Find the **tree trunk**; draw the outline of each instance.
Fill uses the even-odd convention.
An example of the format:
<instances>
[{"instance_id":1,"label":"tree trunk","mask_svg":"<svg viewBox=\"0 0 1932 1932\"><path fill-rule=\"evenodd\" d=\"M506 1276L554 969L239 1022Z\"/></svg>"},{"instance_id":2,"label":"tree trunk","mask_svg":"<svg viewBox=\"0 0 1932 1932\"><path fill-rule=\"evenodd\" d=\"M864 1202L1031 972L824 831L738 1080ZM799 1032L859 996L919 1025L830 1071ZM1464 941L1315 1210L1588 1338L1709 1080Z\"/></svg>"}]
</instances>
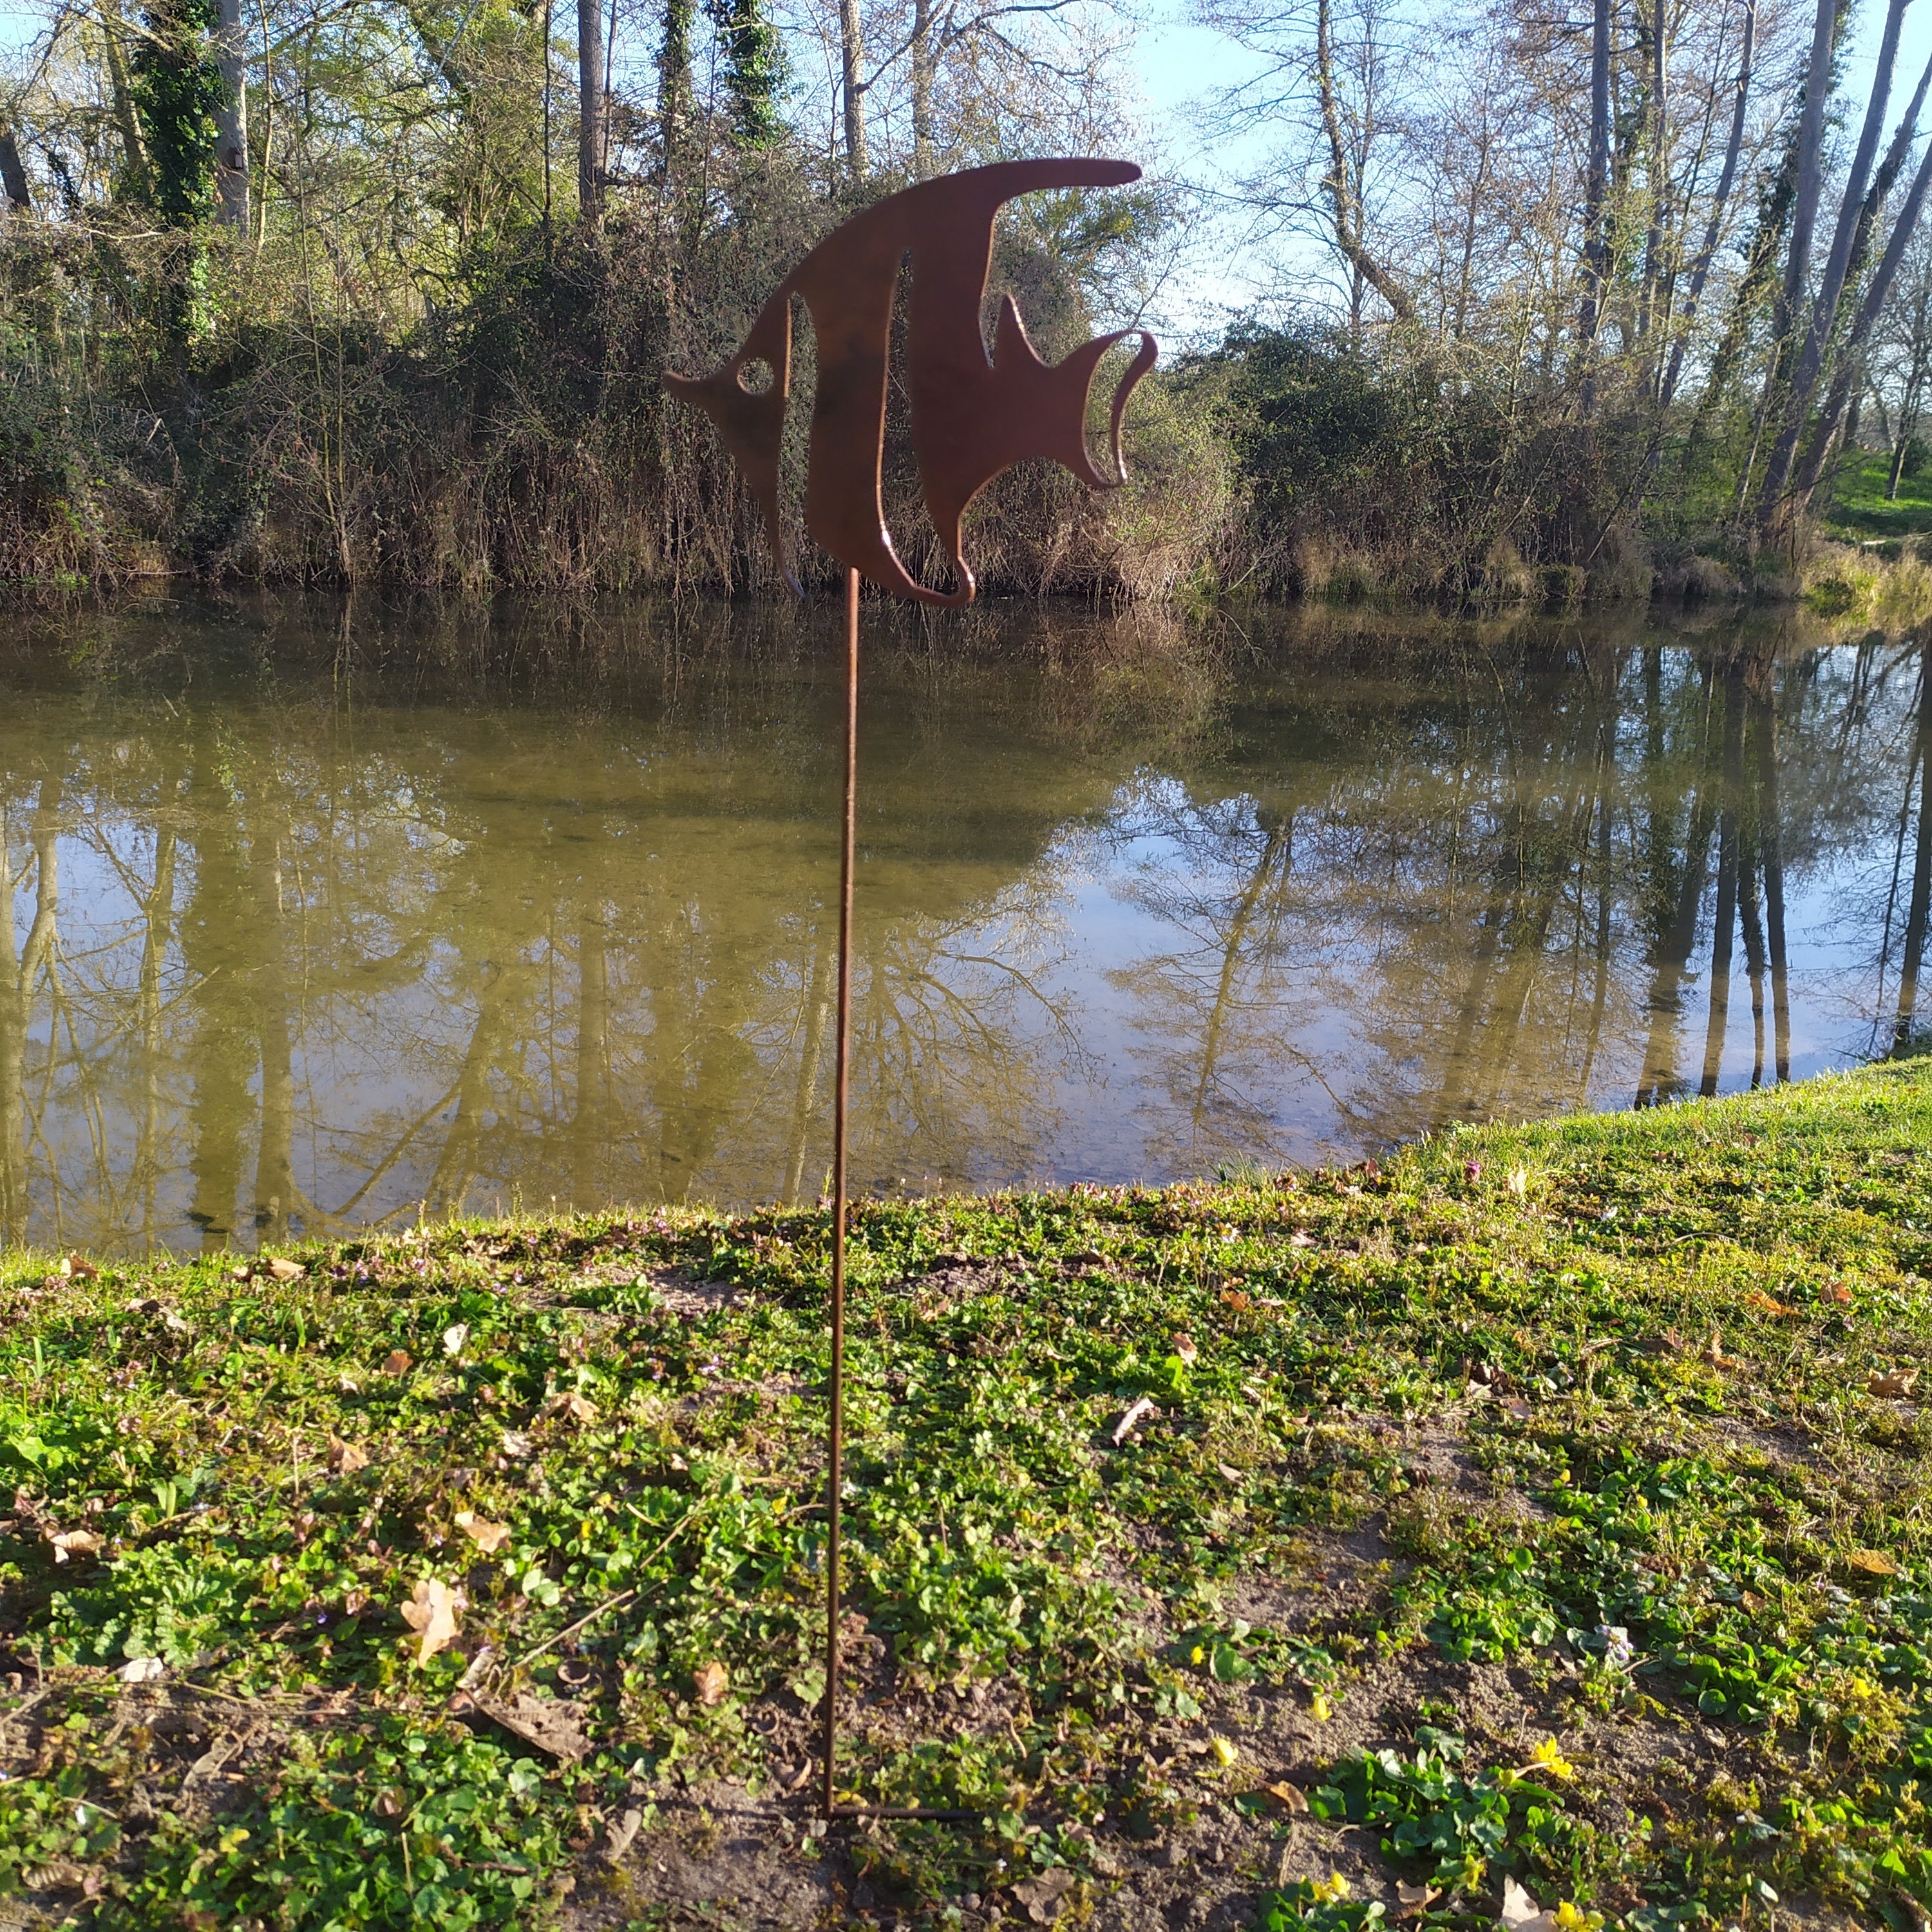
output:
<instances>
[{"instance_id":1,"label":"tree trunk","mask_svg":"<svg viewBox=\"0 0 1932 1932\"><path fill-rule=\"evenodd\" d=\"M580 220L592 230L601 226L603 198L603 150L604 113L601 0L578 0L579 93L578 188ZM666 150L670 148L670 132L666 128Z\"/></svg>"},{"instance_id":2,"label":"tree trunk","mask_svg":"<svg viewBox=\"0 0 1932 1932\"><path fill-rule=\"evenodd\" d=\"M214 49L222 88L217 115L216 167L217 218L238 236L246 237L249 225L250 183L246 94L246 44L239 0L219 0L218 27Z\"/></svg>"},{"instance_id":3,"label":"tree trunk","mask_svg":"<svg viewBox=\"0 0 1932 1932\"><path fill-rule=\"evenodd\" d=\"M1820 412L1796 480L1780 508L1780 524L1784 526L1803 513L1821 477L1850 404L1853 381L1861 379L1864 350L1918 220L1932 179L1932 146L1928 146L1876 269L1874 272L1840 354L1839 366L1825 408Z\"/></svg>"},{"instance_id":4,"label":"tree trunk","mask_svg":"<svg viewBox=\"0 0 1932 1932\"><path fill-rule=\"evenodd\" d=\"M1578 333L1586 356L1593 347L1600 325L1603 292L1607 276L1609 251L1604 231L1609 175L1610 127L1610 100L1612 17L1611 0L1594 0L1591 68L1591 120L1585 217L1583 294ZM1586 415L1594 403L1594 376L1587 378L1584 401Z\"/></svg>"},{"instance_id":5,"label":"tree trunk","mask_svg":"<svg viewBox=\"0 0 1932 1932\"><path fill-rule=\"evenodd\" d=\"M1324 125L1330 148L1330 165L1323 185L1330 199L1338 249L1356 274L1379 295L1400 322L1413 321L1415 313L1412 299L1367 249L1363 236L1360 202L1350 170L1334 80L1330 30L1330 0L1317 0L1317 82Z\"/></svg>"},{"instance_id":6,"label":"tree trunk","mask_svg":"<svg viewBox=\"0 0 1932 1932\"><path fill-rule=\"evenodd\" d=\"M858 0L840 0L842 83L844 146L848 174L853 181L863 180L868 170L864 105L865 82L862 77L864 49Z\"/></svg>"},{"instance_id":7,"label":"tree trunk","mask_svg":"<svg viewBox=\"0 0 1932 1932\"><path fill-rule=\"evenodd\" d=\"M117 32L118 21L110 16L104 18L101 30L112 98L114 119L123 145L126 187L136 200L145 199L148 190L148 168L146 150L134 109L125 63Z\"/></svg>"},{"instance_id":8,"label":"tree trunk","mask_svg":"<svg viewBox=\"0 0 1932 1932\"><path fill-rule=\"evenodd\" d=\"M934 91L935 56L932 43L931 0L914 0L914 24L910 47L912 106L915 178L928 178L934 171Z\"/></svg>"},{"instance_id":9,"label":"tree trunk","mask_svg":"<svg viewBox=\"0 0 1932 1932\"><path fill-rule=\"evenodd\" d=\"M1663 276L1663 258L1669 210L1667 163L1669 97L1668 52L1669 0L1653 0L1651 44L1650 99L1648 118L1650 216L1647 228L1639 333L1647 336L1654 324L1655 305Z\"/></svg>"},{"instance_id":10,"label":"tree trunk","mask_svg":"<svg viewBox=\"0 0 1932 1932\"><path fill-rule=\"evenodd\" d=\"M10 210L31 212L32 202L29 184L14 134L10 129L0 128L0 188L3 188Z\"/></svg>"},{"instance_id":11,"label":"tree trunk","mask_svg":"<svg viewBox=\"0 0 1932 1932\"><path fill-rule=\"evenodd\" d=\"M1846 182L1825 269L1786 391L1780 432L1768 460L1760 500L1760 527L1770 532L1780 520L1780 501L1807 415L1822 370L1826 346L1832 333L1886 110L1906 0L1890 0L1882 43L1858 144Z\"/></svg>"},{"instance_id":12,"label":"tree trunk","mask_svg":"<svg viewBox=\"0 0 1932 1932\"><path fill-rule=\"evenodd\" d=\"M1702 244L1693 269L1690 282L1659 395L1660 410L1666 408L1672 400L1681 371L1684 350L1721 236L1723 220L1735 178L1745 126L1755 42L1757 0L1745 0L1744 29L1733 112L1724 158Z\"/></svg>"},{"instance_id":13,"label":"tree trunk","mask_svg":"<svg viewBox=\"0 0 1932 1932\"><path fill-rule=\"evenodd\" d=\"M1797 141L1797 178L1786 269L1774 312L1774 338L1781 341L1792 326L1808 279L1817 207L1822 190L1825 116L1830 88L1830 72L1840 0L1818 0Z\"/></svg>"}]
</instances>

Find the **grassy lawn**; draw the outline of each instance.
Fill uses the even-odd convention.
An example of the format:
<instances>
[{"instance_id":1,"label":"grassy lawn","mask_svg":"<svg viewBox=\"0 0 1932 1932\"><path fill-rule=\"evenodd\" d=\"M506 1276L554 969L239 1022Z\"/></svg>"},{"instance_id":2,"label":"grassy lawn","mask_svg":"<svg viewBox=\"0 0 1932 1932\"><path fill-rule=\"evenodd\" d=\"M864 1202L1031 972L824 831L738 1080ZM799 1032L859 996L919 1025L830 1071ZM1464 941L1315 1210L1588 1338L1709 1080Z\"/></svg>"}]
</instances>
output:
<instances>
[{"instance_id":1,"label":"grassy lawn","mask_svg":"<svg viewBox=\"0 0 1932 1932\"><path fill-rule=\"evenodd\" d=\"M872 1799L963 1807L970 1822L818 1826L808 1757L818 1677L825 1216L670 1212L446 1227L262 1259L124 1266L13 1254L0 1262L0 1448L12 1501L0 1534L0 1921L125 1927L1078 1925L1337 1928L1391 1922L1582 1926L1919 1924L1932 1898L1932 1427L1913 1384L1932 1348L1932 1064L1921 1061L1737 1101L1455 1134L1348 1172L1151 1191L1103 1190L866 1207L854 1232L848 1788Z\"/></svg>"},{"instance_id":2,"label":"grassy lawn","mask_svg":"<svg viewBox=\"0 0 1932 1932\"><path fill-rule=\"evenodd\" d=\"M1864 452L1860 464L1844 472L1825 520L1826 534L1846 542L1858 542L1903 536L1932 529L1932 469L1901 480L1900 496L1895 502L1886 500L1890 458L1887 452Z\"/></svg>"}]
</instances>

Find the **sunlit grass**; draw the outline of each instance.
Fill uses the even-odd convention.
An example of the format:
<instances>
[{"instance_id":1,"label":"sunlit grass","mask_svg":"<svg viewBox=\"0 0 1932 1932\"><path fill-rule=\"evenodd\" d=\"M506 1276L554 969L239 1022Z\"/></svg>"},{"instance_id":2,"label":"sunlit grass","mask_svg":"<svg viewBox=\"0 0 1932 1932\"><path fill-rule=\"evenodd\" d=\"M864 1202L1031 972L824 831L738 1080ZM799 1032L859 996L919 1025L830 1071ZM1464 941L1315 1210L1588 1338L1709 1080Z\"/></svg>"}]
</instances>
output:
<instances>
[{"instance_id":1,"label":"sunlit grass","mask_svg":"<svg viewBox=\"0 0 1932 1932\"><path fill-rule=\"evenodd\" d=\"M1148 1853L1221 1820L1238 1849L1211 1882L1259 1924L1352 1926L1402 1883L1440 1924L1492 1924L1508 1881L1579 1924L1732 1923L1808 1894L1872 1912L1932 1905L1932 1829L1916 1793L1932 1762L1932 1516L1916 1377L1932 1349L1932 1069L1919 1062L1726 1102L1456 1132L1344 1173L866 1206L854 1228L848 1557L856 1708L844 1780L855 1795L965 1809L975 1822L832 1834L852 1922L985 1923L1167 1883ZM13 1255L0 1262L0 1471L15 1495L0 1554L11 1694L1 1698L0 1887L100 1926L534 1925L583 1905L656 1925L648 1850L725 1783L793 1827L796 1857L818 1862L806 1760L819 1670L826 1216L677 1210L450 1226L298 1250L278 1268L232 1256L152 1266ZM1634 1771L1613 1746L1628 1734L1708 1761L1696 1774ZM1509 1719L1478 1696L1486 1671L1509 1672ZM1287 1720L1334 1741L1299 1765ZM600 1856L634 1828L628 1866ZM1469 1473L1443 1487L1445 1444Z\"/></svg>"}]
</instances>

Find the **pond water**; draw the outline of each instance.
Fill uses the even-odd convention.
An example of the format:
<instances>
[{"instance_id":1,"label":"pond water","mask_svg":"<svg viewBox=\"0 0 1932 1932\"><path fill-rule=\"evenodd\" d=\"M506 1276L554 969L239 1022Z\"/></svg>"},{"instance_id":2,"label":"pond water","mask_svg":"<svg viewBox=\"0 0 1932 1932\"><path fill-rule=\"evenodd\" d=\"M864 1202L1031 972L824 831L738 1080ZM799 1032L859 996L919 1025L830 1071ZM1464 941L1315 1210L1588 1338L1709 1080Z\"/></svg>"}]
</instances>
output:
<instances>
[{"instance_id":1,"label":"pond water","mask_svg":"<svg viewBox=\"0 0 1932 1932\"><path fill-rule=\"evenodd\" d=\"M1725 1093L1882 1054L1908 1036L1928 908L1922 646L1908 639L1831 644L1798 623L1676 629L1640 616L1483 622L1330 610L1214 625L1024 605L923 619L868 608L856 938L854 1180L874 1190L1170 1178L1360 1155L1442 1124ZM814 1196L829 1168L841 676L833 610L655 605L407 616L362 607L247 601L16 620L0 649L0 1233L50 1245L222 1246L456 1209Z\"/></svg>"}]
</instances>

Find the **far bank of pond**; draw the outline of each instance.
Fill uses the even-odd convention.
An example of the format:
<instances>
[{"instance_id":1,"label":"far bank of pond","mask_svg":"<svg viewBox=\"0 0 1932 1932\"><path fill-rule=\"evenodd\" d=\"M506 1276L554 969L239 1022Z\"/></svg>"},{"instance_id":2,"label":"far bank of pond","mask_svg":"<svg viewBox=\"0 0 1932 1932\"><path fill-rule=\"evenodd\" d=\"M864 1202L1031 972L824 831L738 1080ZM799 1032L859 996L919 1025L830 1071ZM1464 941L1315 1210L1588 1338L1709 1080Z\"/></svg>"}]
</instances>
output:
<instances>
[{"instance_id":1,"label":"far bank of pond","mask_svg":"<svg viewBox=\"0 0 1932 1932\"><path fill-rule=\"evenodd\" d=\"M1880 1055L1915 1034L1932 862L1923 646L1876 631L1848 642L1811 619L1613 614L1489 619L1316 608L1194 626L1160 613L998 604L928 620L867 609L854 1136L856 1172L872 1192L1174 1178L1372 1154L1436 1126L1742 1090ZM818 606L560 605L434 614L255 598L142 604L20 626L0 661L0 1234L126 1252L235 1246L454 1213L646 1201L812 1199L827 1162L840 688L832 617Z\"/></svg>"},{"instance_id":2,"label":"far bank of pond","mask_svg":"<svg viewBox=\"0 0 1932 1932\"><path fill-rule=\"evenodd\" d=\"M812 1768L822 1586L826 1215L672 1208L445 1225L260 1256L129 1262L0 1253L0 1461L14 1498L0 1541L0 1894L44 1922L132 1928L852 1926L1352 1928L1402 1916L1473 1932L1510 1900L1562 1927L1910 1925L1932 1904L1932 1559L1921 1378L1932 1358L1932 1060L1918 1059L1726 1100L1451 1132L1353 1168L1155 1190L1106 1188L863 1204L854 1214L847 1522L850 1792L964 1810L955 1822L818 1825Z\"/></svg>"}]
</instances>

